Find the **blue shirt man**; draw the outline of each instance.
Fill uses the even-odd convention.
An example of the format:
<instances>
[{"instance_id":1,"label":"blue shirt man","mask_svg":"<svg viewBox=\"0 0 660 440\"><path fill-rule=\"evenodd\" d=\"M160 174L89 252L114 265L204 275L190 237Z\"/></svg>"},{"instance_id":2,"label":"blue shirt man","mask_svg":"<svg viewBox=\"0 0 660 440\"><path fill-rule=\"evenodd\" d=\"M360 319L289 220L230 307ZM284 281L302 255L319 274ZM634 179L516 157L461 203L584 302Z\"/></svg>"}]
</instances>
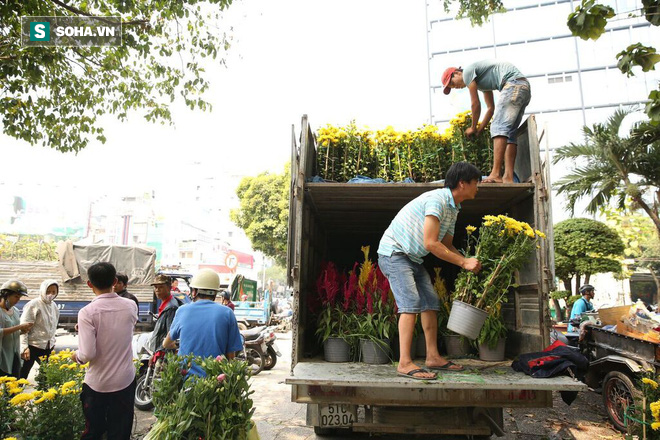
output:
<instances>
[{"instance_id":1,"label":"blue shirt man","mask_svg":"<svg viewBox=\"0 0 660 440\"><path fill-rule=\"evenodd\" d=\"M242 351L243 345L236 319L233 312L227 307L213 301L220 289L219 284L219 275L210 269L203 269L190 281L191 293L194 302L180 307L177 311L167 336L162 345L166 348L176 348L175 340L179 339L179 355L183 356L190 355L205 357L215 357L223 355L230 359L234 357L236 351ZM189 373L203 376L204 372L199 366L193 365Z\"/></svg>"},{"instance_id":2,"label":"blue shirt man","mask_svg":"<svg viewBox=\"0 0 660 440\"><path fill-rule=\"evenodd\" d=\"M583 312L584 313L594 310L594 307L591 301L594 297L595 292L595 288L592 286L587 284L580 287L579 291L582 295L582 298L578 299L573 305L570 316L569 320L573 320L575 318L579 318ZM571 326L571 331L579 331L578 327Z\"/></svg>"}]
</instances>

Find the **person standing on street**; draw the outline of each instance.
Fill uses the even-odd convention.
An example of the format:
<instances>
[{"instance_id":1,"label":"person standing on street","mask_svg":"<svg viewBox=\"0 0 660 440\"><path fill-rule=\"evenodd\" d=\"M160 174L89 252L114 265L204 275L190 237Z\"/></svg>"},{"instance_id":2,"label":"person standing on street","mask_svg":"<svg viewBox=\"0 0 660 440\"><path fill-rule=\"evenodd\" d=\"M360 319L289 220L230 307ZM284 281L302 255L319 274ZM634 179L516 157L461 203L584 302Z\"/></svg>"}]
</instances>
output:
<instances>
[{"instance_id":1,"label":"person standing on street","mask_svg":"<svg viewBox=\"0 0 660 440\"><path fill-rule=\"evenodd\" d=\"M467 136L478 136L486 127L493 117L490 132L493 139L494 157L493 167L489 176L482 181L486 183L513 183L515 161L517 154L517 131L524 115L525 110L531 99L531 91L530 84L518 68L509 62L494 60L482 60L469 65L463 69L454 67L447 68L442 75L442 84L444 88L444 94L449 94L453 88L459 89L467 87L470 93L472 116L472 126L465 131ZM481 106L478 91L482 92L487 109L481 122L478 121L481 114ZM500 93L498 105L494 106L493 90L498 90ZM502 175L502 165L504 165L504 172Z\"/></svg>"},{"instance_id":2,"label":"person standing on street","mask_svg":"<svg viewBox=\"0 0 660 440\"><path fill-rule=\"evenodd\" d=\"M231 295L229 291L225 290L222 294L222 298L221 300L222 304L228 307L233 311L235 310L235 306L231 300Z\"/></svg>"},{"instance_id":3,"label":"person standing on street","mask_svg":"<svg viewBox=\"0 0 660 440\"><path fill-rule=\"evenodd\" d=\"M138 315L139 313L139 303L137 297L127 291L128 279L128 275L121 273L117 273L117 282L114 287L114 291L116 292L118 296L134 301L138 309Z\"/></svg>"},{"instance_id":4,"label":"person standing on street","mask_svg":"<svg viewBox=\"0 0 660 440\"><path fill-rule=\"evenodd\" d=\"M21 364L20 349L20 341L19 332L25 333L31 329L33 325L32 323L20 323L20 314L18 310L15 306L19 301L22 296L28 296L28 290L24 283L18 280L9 280L0 287L0 376L10 376L18 379L20 375Z\"/></svg>"},{"instance_id":5,"label":"person standing on street","mask_svg":"<svg viewBox=\"0 0 660 440\"><path fill-rule=\"evenodd\" d=\"M445 187L426 192L411 201L402 208L392 221L381 239L378 250L378 265L388 280L398 308L399 322L400 357L397 369L398 375L418 380L433 380L438 376L430 370L447 371L459 371L464 368L440 356L437 345L437 313L439 309L439 300L428 273L423 265L423 257L431 253L440 259L475 273L479 272L481 264L477 259L464 257L453 245L455 223L463 201L474 199L477 193L481 172L473 165L466 162L460 162L452 165L447 172L445 179ZM410 354L416 318L420 313L426 344L426 370L414 364Z\"/></svg>"},{"instance_id":6,"label":"person standing on street","mask_svg":"<svg viewBox=\"0 0 660 440\"><path fill-rule=\"evenodd\" d=\"M57 329L60 313L55 300L59 293L59 283L53 279L49 279L42 282L40 289L40 296L28 302L22 310L21 323L30 323L34 325L29 332L21 335L21 356L23 360L20 377L27 378L35 361L41 364L40 358L44 356L48 359L54 348L56 340L55 335Z\"/></svg>"},{"instance_id":7,"label":"person standing on street","mask_svg":"<svg viewBox=\"0 0 660 440\"><path fill-rule=\"evenodd\" d=\"M78 315L79 349L73 353L72 359L80 364L89 363L84 380L81 399L85 421L85 428L81 440L101 440L106 432L108 440L130 440L134 416L135 370L133 362L131 341L134 327L137 321L137 307L133 301L119 296L112 290L117 281L115 267L106 261L91 265L87 272L89 281L87 283L96 296L89 304L81 309Z\"/></svg>"},{"instance_id":8,"label":"person standing on street","mask_svg":"<svg viewBox=\"0 0 660 440\"><path fill-rule=\"evenodd\" d=\"M155 295L161 303L158 310L157 319L150 339L147 347L153 352L161 348L163 342L169 331L175 316L176 310L184 304L174 296L171 290L171 278L163 274L157 274L152 284Z\"/></svg>"},{"instance_id":9,"label":"person standing on street","mask_svg":"<svg viewBox=\"0 0 660 440\"><path fill-rule=\"evenodd\" d=\"M220 280L218 274L210 269L202 269L192 278L190 285L193 302L178 309L170 330L163 344L165 348L172 349L176 347L175 340L180 339L178 355L182 356L191 355L205 357L223 355L232 360L236 352L243 349L243 344L234 313L229 308L215 302L216 296L220 290ZM190 370L191 374L204 375L203 371L198 366L193 365Z\"/></svg>"}]
</instances>

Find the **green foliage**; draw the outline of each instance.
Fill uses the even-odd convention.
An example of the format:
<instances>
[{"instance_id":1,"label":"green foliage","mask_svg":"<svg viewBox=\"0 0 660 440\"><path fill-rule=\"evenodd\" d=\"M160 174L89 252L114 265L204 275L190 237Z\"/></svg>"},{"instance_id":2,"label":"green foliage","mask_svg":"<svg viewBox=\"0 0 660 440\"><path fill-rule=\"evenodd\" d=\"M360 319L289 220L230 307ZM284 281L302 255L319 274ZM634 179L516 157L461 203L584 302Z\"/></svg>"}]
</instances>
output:
<instances>
[{"instance_id":1,"label":"green foliage","mask_svg":"<svg viewBox=\"0 0 660 440\"><path fill-rule=\"evenodd\" d=\"M10 260L33 261L57 261L56 243L44 241L44 237L40 235L27 235L23 234L15 236L4 234L0 234L0 259Z\"/></svg>"},{"instance_id":2,"label":"green foliage","mask_svg":"<svg viewBox=\"0 0 660 440\"><path fill-rule=\"evenodd\" d=\"M591 127L584 127L585 142L581 144L572 143L555 150L554 164L567 160L574 164L567 174L556 182L554 186L560 194L564 193L567 197L569 211L573 214L576 201L586 197L590 198L585 211L595 214L602 208L608 205L611 199L616 198L618 208L624 208L627 197L632 201L634 206L642 209L652 219L657 230L660 231L660 222L657 202L646 200L646 194L650 194L651 200L656 199L657 190L660 186L660 134L657 128L649 124L640 124L628 138L620 138L619 133L622 122L629 112L618 110L603 124L595 124Z\"/></svg>"},{"instance_id":3,"label":"green foliage","mask_svg":"<svg viewBox=\"0 0 660 440\"><path fill-rule=\"evenodd\" d=\"M286 265L286 259L288 228L290 173L289 166L286 164L284 173L278 174L262 173L255 177L246 177L242 179L236 191L240 204L239 208L232 210L230 214L232 221L238 226L243 229L250 240L253 248L276 260L282 266Z\"/></svg>"},{"instance_id":4,"label":"green foliage","mask_svg":"<svg viewBox=\"0 0 660 440\"><path fill-rule=\"evenodd\" d=\"M642 0L643 10L646 20L650 22L653 26L660 26L660 2L657 0Z\"/></svg>"},{"instance_id":5,"label":"green foliage","mask_svg":"<svg viewBox=\"0 0 660 440\"><path fill-rule=\"evenodd\" d=\"M567 299L570 295L571 297L572 292L564 290L560 290L558 291L554 291L550 293L550 299L554 299L558 300L563 299Z\"/></svg>"},{"instance_id":6,"label":"green foliage","mask_svg":"<svg viewBox=\"0 0 660 440\"><path fill-rule=\"evenodd\" d=\"M456 1L458 4L457 18L469 18L472 25L481 26L488 18L492 14L505 11L501 0L444 0L443 4L446 12L449 12L452 4Z\"/></svg>"},{"instance_id":7,"label":"green foliage","mask_svg":"<svg viewBox=\"0 0 660 440\"><path fill-rule=\"evenodd\" d=\"M649 101L645 107L645 113L649 116L652 125L656 127L656 132L658 131L658 127L660 124L660 90L654 90L650 92L648 97Z\"/></svg>"},{"instance_id":8,"label":"green foliage","mask_svg":"<svg viewBox=\"0 0 660 440\"><path fill-rule=\"evenodd\" d=\"M50 388L72 381L76 382L81 387L85 374L86 367L75 362L71 358L72 353L69 349L51 355L46 362L45 360L40 364L39 371L36 377L37 389L44 391Z\"/></svg>"},{"instance_id":9,"label":"green foliage","mask_svg":"<svg viewBox=\"0 0 660 440\"><path fill-rule=\"evenodd\" d=\"M505 338L507 334L507 329L499 311L496 313L489 313L481 330L476 342L479 344L486 344L491 349L495 349L500 339Z\"/></svg>"},{"instance_id":10,"label":"green foliage","mask_svg":"<svg viewBox=\"0 0 660 440\"><path fill-rule=\"evenodd\" d=\"M606 219L605 223L619 234L624 244L624 257L637 259L641 258L649 248L656 246L660 243L653 222L646 216L637 211L633 211L631 207L627 206L625 210L606 207L602 211Z\"/></svg>"},{"instance_id":11,"label":"green foliage","mask_svg":"<svg viewBox=\"0 0 660 440\"><path fill-rule=\"evenodd\" d=\"M623 255L624 245L617 232L603 223L594 220L582 218L564 220L554 226L554 242L556 259L555 270L557 276L563 280L570 280L575 274L582 274L589 275L599 273L619 272L622 270L620 260Z\"/></svg>"},{"instance_id":12,"label":"green foliage","mask_svg":"<svg viewBox=\"0 0 660 440\"><path fill-rule=\"evenodd\" d=\"M605 28L608 19L614 17L615 13L611 7L598 4L595 3L595 0L582 0L582 4L577 7L575 11L569 14L567 24L573 35L578 36L585 41L589 39L596 40L605 32Z\"/></svg>"},{"instance_id":13,"label":"green foliage","mask_svg":"<svg viewBox=\"0 0 660 440\"><path fill-rule=\"evenodd\" d=\"M647 72L655 69L655 64L660 62L660 54L656 54L656 49L652 47L642 45L640 42L629 46L623 51L617 54L618 63L617 65L620 70L628 76L635 76L631 69L635 66L640 66L643 72Z\"/></svg>"},{"instance_id":14,"label":"green foliage","mask_svg":"<svg viewBox=\"0 0 660 440\"><path fill-rule=\"evenodd\" d=\"M414 131L398 132L390 126L382 130L373 131L366 129L360 129L352 122L344 127L327 126L320 129L317 136L316 173L324 179L332 181L345 182L359 175L374 178L381 178L387 181L402 181L408 177L416 182L428 182L444 178L445 171L456 161L468 161L483 170L490 168L492 161L492 151L488 126L476 137L467 137L464 131L472 125L470 112L463 112L450 121L450 128L441 135L435 126L425 125Z\"/></svg>"},{"instance_id":15,"label":"green foliage","mask_svg":"<svg viewBox=\"0 0 660 440\"><path fill-rule=\"evenodd\" d=\"M246 363L238 360L228 360L223 357L213 358L205 358L189 356L182 357L169 354L162 371L161 379L155 383L154 398L155 412L158 422L144 439L173 440L207 438L205 439L245 439L253 424L251 420L254 410L249 381L249 371ZM190 376L186 381L185 377L193 362L205 372L205 377Z\"/></svg>"},{"instance_id":16,"label":"green foliage","mask_svg":"<svg viewBox=\"0 0 660 440\"><path fill-rule=\"evenodd\" d=\"M572 307L577 300L581 298L581 295L573 295L569 296L565 299L567 308Z\"/></svg>"},{"instance_id":17,"label":"green foliage","mask_svg":"<svg viewBox=\"0 0 660 440\"><path fill-rule=\"evenodd\" d=\"M0 37L0 113L4 134L34 144L40 143L63 152L79 152L93 139L106 142L105 132L98 119L101 115L112 115L124 122L131 111L140 111L147 121L171 124L170 104L180 98L191 109L207 110L212 106L202 98L210 84L202 63L206 60L217 60L219 53L228 50L230 38L221 30L220 17L233 0L136 1L114 0L97 1L75 0L64 2L33 0L7 0L0 3L3 31ZM117 47L21 47L21 16L80 16L85 15L122 17L122 45Z\"/></svg>"}]
</instances>

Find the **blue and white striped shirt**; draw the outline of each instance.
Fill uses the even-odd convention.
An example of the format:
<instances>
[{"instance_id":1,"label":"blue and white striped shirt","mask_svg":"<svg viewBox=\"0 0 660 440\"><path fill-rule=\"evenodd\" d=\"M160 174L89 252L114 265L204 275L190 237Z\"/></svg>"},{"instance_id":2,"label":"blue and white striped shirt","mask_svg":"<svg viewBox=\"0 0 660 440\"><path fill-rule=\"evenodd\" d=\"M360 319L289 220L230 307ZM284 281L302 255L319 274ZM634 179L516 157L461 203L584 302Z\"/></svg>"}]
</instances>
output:
<instances>
[{"instance_id":1,"label":"blue and white striped shirt","mask_svg":"<svg viewBox=\"0 0 660 440\"><path fill-rule=\"evenodd\" d=\"M456 205L450 188L443 188L426 192L405 205L394 218L381 239L378 250L378 254L390 256L395 252L403 252L413 261L419 263L423 262L422 258L429 253L424 246L424 225L425 217L429 215L436 216L440 222L440 228L438 238L439 242L448 234L453 236L457 217L461 208L460 204Z\"/></svg>"}]
</instances>

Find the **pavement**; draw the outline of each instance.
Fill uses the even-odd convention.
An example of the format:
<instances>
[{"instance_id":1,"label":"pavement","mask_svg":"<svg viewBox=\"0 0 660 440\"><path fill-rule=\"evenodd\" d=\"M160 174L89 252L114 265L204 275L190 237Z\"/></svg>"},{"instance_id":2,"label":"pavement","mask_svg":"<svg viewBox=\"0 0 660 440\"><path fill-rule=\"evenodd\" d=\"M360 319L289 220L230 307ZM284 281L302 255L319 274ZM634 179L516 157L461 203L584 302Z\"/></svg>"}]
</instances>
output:
<instances>
[{"instance_id":1,"label":"pavement","mask_svg":"<svg viewBox=\"0 0 660 440\"><path fill-rule=\"evenodd\" d=\"M505 440L536 440L543 439L556 440L563 439L586 440L624 439L623 435L614 429L609 423L599 394L592 391L580 393L571 406L566 405L561 399L558 393L554 393L554 408L505 409ZM305 406L290 402L290 387L284 383L290 372L291 332L277 334L277 344L282 354L278 359L276 366L270 371L264 371L251 379L255 409L254 418L262 440L311 440L317 438L311 427L305 426ZM142 439L156 420L152 411L135 410L136 418L133 440ZM77 347L77 336L69 334L64 334L58 337L58 349ZM365 439L369 436L363 434L342 434L344 435L317 437L329 440L337 440L346 438ZM381 436L385 440L410 438L410 436L394 435ZM433 439L439 436L421 436L418 438ZM33 380L37 365L30 376Z\"/></svg>"}]
</instances>

